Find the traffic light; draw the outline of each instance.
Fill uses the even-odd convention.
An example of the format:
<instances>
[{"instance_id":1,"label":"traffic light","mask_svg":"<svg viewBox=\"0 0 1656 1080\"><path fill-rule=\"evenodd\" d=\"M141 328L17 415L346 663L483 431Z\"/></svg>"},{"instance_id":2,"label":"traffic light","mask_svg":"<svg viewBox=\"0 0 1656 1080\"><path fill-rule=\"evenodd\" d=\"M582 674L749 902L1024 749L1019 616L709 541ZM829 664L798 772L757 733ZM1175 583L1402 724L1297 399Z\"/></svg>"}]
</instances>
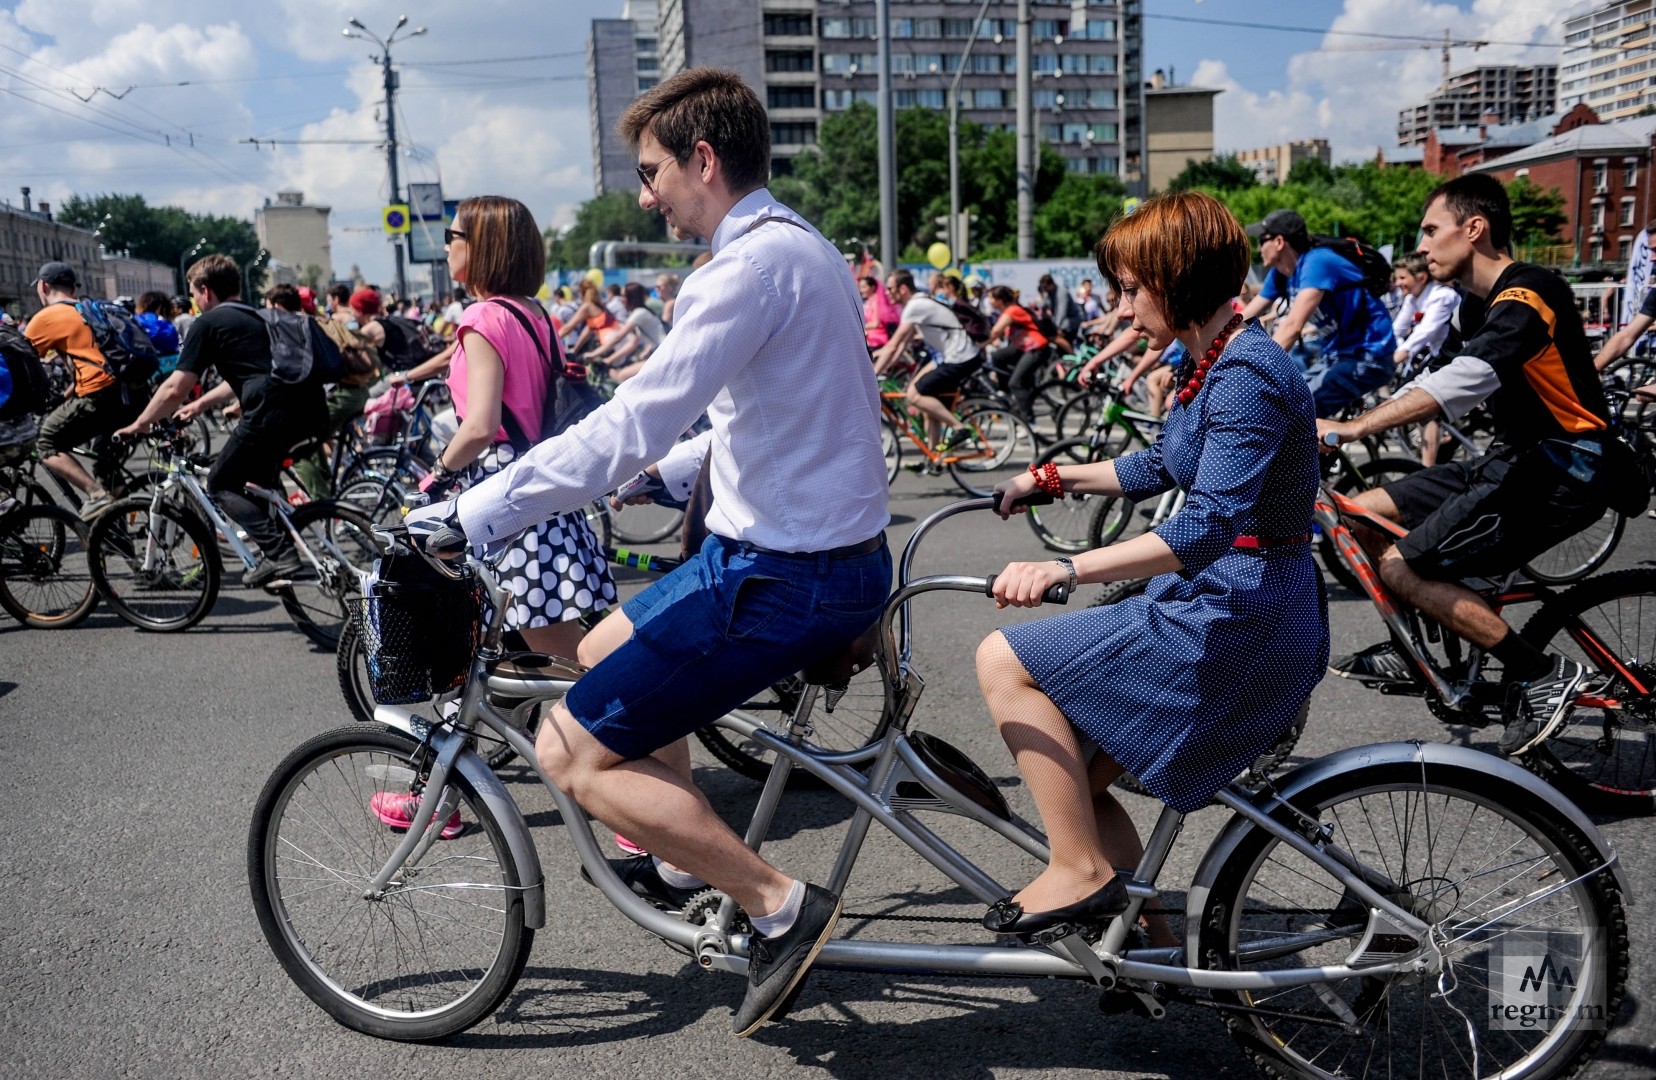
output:
<instances>
[{"instance_id":1,"label":"traffic light","mask_svg":"<svg viewBox=\"0 0 1656 1080\"><path fill-rule=\"evenodd\" d=\"M935 239L947 243L951 241L949 225L949 215L945 214L934 218L934 222L938 227L934 234Z\"/></svg>"}]
</instances>

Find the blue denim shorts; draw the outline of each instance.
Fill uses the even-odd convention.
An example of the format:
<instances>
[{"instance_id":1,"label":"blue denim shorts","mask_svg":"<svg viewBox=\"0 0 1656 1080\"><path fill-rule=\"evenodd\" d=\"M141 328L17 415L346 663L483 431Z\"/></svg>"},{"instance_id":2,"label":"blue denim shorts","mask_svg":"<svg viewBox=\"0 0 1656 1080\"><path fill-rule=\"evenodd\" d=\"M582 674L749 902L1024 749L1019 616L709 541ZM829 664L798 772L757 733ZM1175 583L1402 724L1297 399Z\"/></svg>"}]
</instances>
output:
<instances>
[{"instance_id":1,"label":"blue denim shorts","mask_svg":"<svg viewBox=\"0 0 1656 1080\"><path fill-rule=\"evenodd\" d=\"M886 544L866 554L834 559L826 555L785 557L757 552L744 543L712 535L694 557L622 606L635 630L629 639L578 680L564 700L572 715L605 746L625 759L642 758L719 718L770 685L847 646L879 617L890 588L892 561Z\"/></svg>"}]
</instances>

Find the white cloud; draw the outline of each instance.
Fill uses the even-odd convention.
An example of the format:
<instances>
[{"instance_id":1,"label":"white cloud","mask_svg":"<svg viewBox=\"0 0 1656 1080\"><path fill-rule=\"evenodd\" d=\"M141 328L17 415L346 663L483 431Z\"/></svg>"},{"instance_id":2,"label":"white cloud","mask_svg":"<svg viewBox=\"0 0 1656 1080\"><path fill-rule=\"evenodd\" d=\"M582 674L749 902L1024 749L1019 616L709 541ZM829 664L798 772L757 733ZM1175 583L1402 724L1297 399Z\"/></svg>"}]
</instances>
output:
<instances>
[{"instance_id":1,"label":"white cloud","mask_svg":"<svg viewBox=\"0 0 1656 1080\"><path fill-rule=\"evenodd\" d=\"M1372 49L1391 42L1333 35L1323 38L1318 49L1285 57L1286 87L1257 93L1238 82L1221 59L1202 59L1191 81L1226 90L1215 101L1215 144L1221 153L1318 136L1329 139L1335 161L1372 158L1377 150L1394 146L1397 110L1422 99L1440 84L1441 69L1440 47ZM1447 28L1456 40L1558 43L1561 6L1556 0L1477 0L1470 9L1422 0L1348 0L1329 26L1332 31L1438 36ZM1501 44L1478 49L1456 48L1451 53L1452 71L1477 63L1557 62L1557 48Z\"/></svg>"},{"instance_id":2,"label":"white cloud","mask_svg":"<svg viewBox=\"0 0 1656 1080\"><path fill-rule=\"evenodd\" d=\"M389 188L384 151L381 75L373 43L345 38L339 30L352 15L383 36L408 6L388 0L358 0L330 15L306 0L212 10L174 0L92 0L71 6L49 0L22 0L0 14L0 87L13 91L0 99L0 145L8 154L8 181L32 186L35 199L60 203L72 193L142 193L150 203L246 217L278 190L301 189L309 202L331 206L336 274L357 265L372 279L391 280L391 248L377 228ZM617 14L618 0L529 4L519 0L474 0L466 5L410 10L410 30L424 18L430 33L398 42L401 183L441 179L449 198L496 192L523 199L543 225L567 225L592 190L584 49L588 19ZM503 55L569 53L553 62L446 67L433 63ZM255 149L241 140L252 137L366 140L368 145L290 145ZM125 86L188 81L192 86L145 86L120 100L102 93L81 102L97 86L118 94ZM563 81L527 82L552 74Z\"/></svg>"}]
</instances>

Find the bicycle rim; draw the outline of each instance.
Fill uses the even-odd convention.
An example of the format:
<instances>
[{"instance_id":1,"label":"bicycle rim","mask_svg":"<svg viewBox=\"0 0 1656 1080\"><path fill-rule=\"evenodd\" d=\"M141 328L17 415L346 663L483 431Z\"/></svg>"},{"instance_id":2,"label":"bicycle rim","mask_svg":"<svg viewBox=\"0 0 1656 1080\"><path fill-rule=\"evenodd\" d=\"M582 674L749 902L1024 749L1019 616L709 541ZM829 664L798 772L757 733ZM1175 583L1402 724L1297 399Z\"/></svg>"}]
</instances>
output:
<instances>
[{"instance_id":1,"label":"bicycle rim","mask_svg":"<svg viewBox=\"0 0 1656 1080\"><path fill-rule=\"evenodd\" d=\"M829 710L827 688L819 690L810 715L811 743L831 751L856 750L883 736L886 726L886 690L880 661L852 677L843 693ZM717 759L743 775L761 781L768 775L774 757L755 741L741 737L735 730L714 724L697 731L697 737ZM761 725L779 737L785 734L804 685L795 675L761 692L733 713ZM789 776L789 788L814 788L824 786L806 771L796 769Z\"/></svg>"},{"instance_id":2,"label":"bicycle rim","mask_svg":"<svg viewBox=\"0 0 1656 1080\"><path fill-rule=\"evenodd\" d=\"M303 577L281 591L282 604L301 631L315 643L330 651L336 649L343 626L348 618L347 599L357 594L359 575L367 575L380 552L369 521L354 508L315 502L293 513L292 524L310 550L315 565L307 566Z\"/></svg>"},{"instance_id":3,"label":"bicycle rim","mask_svg":"<svg viewBox=\"0 0 1656 1080\"><path fill-rule=\"evenodd\" d=\"M1626 520L1619 514L1608 509L1592 525L1560 542L1524 566L1524 571L1535 580L1549 584L1569 583L1585 577L1607 561L1621 539Z\"/></svg>"},{"instance_id":4,"label":"bicycle rim","mask_svg":"<svg viewBox=\"0 0 1656 1080\"><path fill-rule=\"evenodd\" d=\"M615 540L620 543L643 544L661 542L674 535L681 529L684 518L684 510L651 503L625 506L620 510L610 512L611 531Z\"/></svg>"},{"instance_id":5,"label":"bicycle rim","mask_svg":"<svg viewBox=\"0 0 1656 1080\"><path fill-rule=\"evenodd\" d=\"M406 834L385 824L374 812L374 798L409 794L421 782L414 741L398 734L352 728L320 735L295 751L273 776L259 799L250 836L249 873L261 926L273 951L299 987L337 1020L357 1030L388 1038L432 1039L463 1030L493 1010L517 980L534 934L524 927L519 875L499 826L469 785L457 779L455 816L431 826L457 835L435 841L419 861L402 866L381 899L365 899L364 892Z\"/></svg>"},{"instance_id":6,"label":"bicycle rim","mask_svg":"<svg viewBox=\"0 0 1656 1080\"><path fill-rule=\"evenodd\" d=\"M1214 995L1218 1001L1271 1013L1227 1014L1227 1023L1243 1048L1268 1071L1310 1077L1497 1075L1507 1078L1565 1075L1600 1042L1620 1000L1626 965L1625 925L1619 902L1598 879L1576 881L1596 862L1578 838L1545 821L1515 786L1464 771L1410 765L1338 776L1294 802L1329 830L1332 840L1398 887L1391 894L1434 928L1433 941L1448 961L1440 975L1382 975L1274 990ZM1370 926L1367 906L1300 854L1257 829L1243 840L1221 871L1201 915L1204 965L1265 972L1341 964L1358 955L1379 962L1419 951L1407 935L1364 937ZM1527 968L1532 978L1543 962L1551 963L1553 980L1540 998L1553 1012L1551 1021L1523 1027L1521 1011L1536 995L1522 997L1512 984Z\"/></svg>"},{"instance_id":7,"label":"bicycle rim","mask_svg":"<svg viewBox=\"0 0 1656 1080\"><path fill-rule=\"evenodd\" d=\"M996 485L1023 472L1036 456L1037 444L1029 425L1009 410L992 404L968 403L960 407L961 425L972 433L959 445L943 456L954 481L969 494L980 497L989 495Z\"/></svg>"},{"instance_id":8,"label":"bicycle rim","mask_svg":"<svg viewBox=\"0 0 1656 1080\"><path fill-rule=\"evenodd\" d=\"M220 565L209 527L198 519L164 503L152 517L150 498L139 496L116 504L98 518L91 529L89 543L91 576L99 592L122 619L142 629L157 631L181 631L200 621L214 605L219 587Z\"/></svg>"},{"instance_id":9,"label":"bicycle rim","mask_svg":"<svg viewBox=\"0 0 1656 1080\"><path fill-rule=\"evenodd\" d=\"M33 628L58 629L79 625L94 608L98 598L91 577L87 554L87 530L74 513L54 505L40 504L20 507L0 519L0 607L24 624Z\"/></svg>"}]
</instances>

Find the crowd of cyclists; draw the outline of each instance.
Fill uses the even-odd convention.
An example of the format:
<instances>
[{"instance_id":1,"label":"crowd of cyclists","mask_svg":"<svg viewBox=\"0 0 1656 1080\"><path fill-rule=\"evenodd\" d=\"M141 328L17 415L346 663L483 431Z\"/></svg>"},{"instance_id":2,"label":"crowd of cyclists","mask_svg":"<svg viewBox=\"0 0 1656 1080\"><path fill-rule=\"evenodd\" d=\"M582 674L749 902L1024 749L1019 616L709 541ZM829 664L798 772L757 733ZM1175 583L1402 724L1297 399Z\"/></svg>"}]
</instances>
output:
<instances>
[{"instance_id":1,"label":"crowd of cyclists","mask_svg":"<svg viewBox=\"0 0 1656 1080\"><path fill-rule=\"evenodd\" d=\"M399 304L374 288L273 286L261 303L315 327L314 349L339 355L288 377L276 319L248 302L234 261L212 254L188 267L188 298L140 297L132 317L159 362L136 378L124 376L89 318L72 268L47 262L24 333L39 356L69 374L66 390L20 446L82 494L80 516L94 521L115 495L75 452L113 455L154 424L223 412L235 422L208 475L208 491L263 552L244 584L274 588L306 571L280 525L244 486L277 487L297 444L315 446L298 468L311 497L327 496L329 447L381 395L444 377L455 420L420 481L434 501L408 517L415 534L462 533L497 560L513 603L505 622L531 650L575 658L591 670L543 721L540 764L596 815L653 851L624 861L629 886L664 903L712 881L748 909L760 943L736 1029L745 1035L773 1014L834 928L840 901L759 861L692 793L682 727L859 635L880 608L890 576L884 485L875 461L879 405L868 369L841 364L846 339L883 375L902 374L910 406L941 453L966 435L952 406L964 382L981 371L1032 424L1038 383L1056 367L1145 386L1169 427L1155 446L1117 461L1036 468L996 488L1004 516L1027 496L1081 493L1146 498L1176 486L1189 492L1187 507L1153 531L1107 549L1010 565L993 586L1001 606L1036 606L1053 586L1148 577L1156 584L1122 610L1029 623L992 635L976 659L987 702L1054 838L1050 869L984 917L989 929L1018 934L1119 912L1126 900L1114 871L1143 855L1127 817L1104 790L1124 766L1172 806L1199 806L1281 732L1328 662L1327 610L1309 551L1318 454L1388 429L1419 429L1422 471L1368 491L1356 501L1408 534L1359 534L1386 584L1416 608L1500 660L1507 690L1500 752L1520 756L1560 730L1588 673L1578 660L1537 650L1462 580L1504 576L1607 511L1642 515L1649 487L1617 433L1598 373L1656 322L1656 294L1594 357L1567 284L1550 270L1512 261L1507 193L1483 174L1446 181L1425 205L1419 245L1376 274L1373 252L1314 236L1291 208L1245 227L1214 201L1196 193L1153 200L1107 233L1096 252L1104 288L1040 279L1032 297L956 273L858 267L847 281L832 246L765 192L763 151L725 141L740 125L698 131L682 100L710 94L745 122L755 105L715 75L692 71L653 90L629 113L645 204L714 246L702 268L618 287L584 279L537 301L545 277L540 229L523 203L495 195L464 201L445 234L450 276L465 289L429 307ZM699 559L624 607L582 505L620 487L626 499L689 499L699 481L715 493ZM1481 457L1441 462L1438 423L1483 407L1499 436ZM1335 674L1372 683L1412 683L1410 666L1389 641L1332 663ZM565 387L603 383L615 393L607 406L559 417ZM408 827L421 798L414 792L373 805L387 827ZM776 380L769 369L818 347L835 359ZM643 723L668 696L707 707L678 710L671 731ZM783 424L784 450L771 421L804 408L830 424ZM861 314L860 332L838 305L836 290ZM1262 649L1274 656L1268 671L1246 665Z\"/></svg>"}]
</instances>

